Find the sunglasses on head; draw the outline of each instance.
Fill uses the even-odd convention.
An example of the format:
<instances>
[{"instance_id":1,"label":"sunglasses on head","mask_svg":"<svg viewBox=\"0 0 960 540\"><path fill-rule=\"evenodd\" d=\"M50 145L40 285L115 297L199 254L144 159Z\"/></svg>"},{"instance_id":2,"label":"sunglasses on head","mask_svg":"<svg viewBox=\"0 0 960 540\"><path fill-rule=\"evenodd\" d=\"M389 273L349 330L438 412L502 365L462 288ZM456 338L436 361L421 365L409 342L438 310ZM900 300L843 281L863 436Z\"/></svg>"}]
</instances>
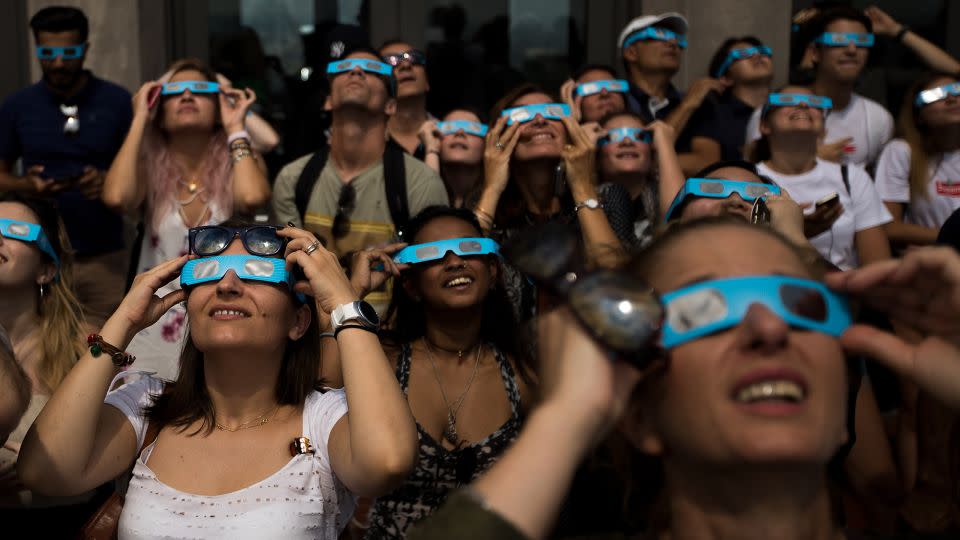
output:
<instances>
[{"instance_id":1,"label":"sunglasses on head","mask_svg":"<svg viewBox=\"0 0 960 540\"><path fill-rule=\"evenodd\" d=\"M688 46L686 36L667 29L655 27L646 27L628 37L623 43L622 48L625 48L638 41L656 40L657 41L675 41L679 48L684 49Z\"/></svg>"},{"instance_id":2,"label":"sunglasses on head","mask_svg":"<svg viewBox=\"0 0 960 540\"><path fill-rule=\"evenodd\" d=\"M752 304L762 304L792 327L820 332L838 338L852 323L847 301L817 281L783 276L752 276L709 280L661 295L666 311L661 340L663 349L669 349L740 324Z\"/></svg>"},{"instance_id":3,"label":"sunglasses on head","mask_svg":"<svg viewBox=\"0 0 960 540\"><path fill-rule=\"evenodd\" d=\"M606 134L597 140L597 145L602 146L613 143L619 143L626 139L630 139L636 142L651 143L653 135L651 131L640 128L629 127L616 128L608 129Z\"/></svg>"},{"instance_id":4,"label":"sunglasses on head","mask_svg":"<svg viewBox=\"0 0 960 540\"><path fill-rule=\"evenodd\" d=\"M46 234L40 225L31 223L8 219L0 219L0 236L7 238L35 244L39 250L51 258L57 269L59 274L60 260L53 248Z\"/></svg>"},{"instance_id":5,"label":"sunglasses on head","mask_svg":"<svg viewBox=\"0 0 960 540\"><path fill-rule=\"evenodd\" d=\"M465 257L483 255L499 255L499 246L494 240L487 238L453 238L433 242L411 245L404 248L394 256L394 262L401 264L414 264L425 263L443 259L449 251L460 257Z\"/></svg>"},{"instance_id":6,"label":"sunglasses on head","mask_svg":"<svg viewBox=\"0 0 960 540\"><path fill-rule=\"evenodd\" d=\"M86 45L81 43L80 45L66 46L36 46L35 50L37 58L41 60L52 60L59 57L65 60L69 60L78 59L82 57L84 53Z\"/></svg>"},{"instance_id":7,"label":"sunglasses on head","mask_svg":"<svg viewBox=\"0 0 960 540\"><path fill-rule=\"evenodd\" d=\"M702 197L724 199L736 193L745 201L754 201L766 195L781 195L781 188L775 185L756 182L747 182L717 179L692 178L685 181L684 187L678 192L666 214L664 220L666 222L679 217L681 208L689 197Z\"/></svg>"},{"instance_id":8,"label":"sunglasses on head","mask_svg":"<svg viewBox=\"0 0 960 540\"><path fill-rule=\"evenodd\" d=\"M953 83L926 90L920 91L917 95L914 102L915 106L920 107L934 103L938 101L943 100L950 96L960 96L960 83Z\"/></svg>"},{"instance_id":9,"label":"sunglasses on head","mask_svg":"<svg viewBox=\"0 0 960 540\"><path fill-rule=\"evenodd\" d=\"M600 93L604 90L611 92L625 93L628 92L629 85L627 81L623 80L601 80L583 83L576 86L576 94L583 97L595 94Z\"/></svg>"},{"instance_id":10,"label":"sunglasses on head","mask_svg":"<svg viewBox=\"0 0 960 540\"><path fill-rule=\"evenodd\" d=\"M392 77L393 69L390 65L384 63L376 60L362 59L347 59L328 63L327 70L327 74L335 74L352 71L353 69L358 67L363 71L380 75L387 77Z\"/></svg>"},{"instance_id":11,"label":"sunglasses on head","mask_svg":"<svg viewBox=\"0 0 960 540\"><path fill-rule=\"evenodd\" d=\"M223 252L238 235L244 246L249 254L265 257L272 257L278 255L285 248L286 240L275 233L280 227L269 225L258 225L246 227L230 227L213 225L215 226L203 226L191 228L188 233L189 251L201 257L209 257L217 255Z\"/></svg>"},{"instance_id":12,"label":"sunglasses on head","mask_svg":"<svg viewBox=\"0 0 960 540\"><path fill-rule=\"evenodd\" d=\"M406 61L413 65L426 65L427 61L425 53L416 49L412 49L401 53L388 54L382 56L382 60L391 66L395 67Z\"/></svg>"},{"instance_id":13,"label":"sunglasses on head","mask_svg":"<svg viewBox=\"0 0 960 540\"><path fill-rule=\"evenodd\" d=\"M182 94L188 90L193 94L216 94L220 92L220 84L210 81L179 81L177 82L164 83L162 86L161 94L166 96Z\"/></svg>"},{"instance_id":14,"label":"sunglasses on head","mask_svg":"<svg viewBox=\"0 0 960 540\"><path fill-rule=\"evenodd\" d=\"M515 123L524 123L532 121L539 115L543 118L553 120L560 120L564 117L570 116L570 109L568 105L556 103L545 103L543 104L537 104L521 106L507 109L502 112L501 115L507 117L507 126L511 125Z\"/></svg>"},{"instance_id":15,"label":"sunglasses on head","mask_svg":"<svg viewBox=\"0 0 960 540\"><path fill-rule=\"evenodd\" d=\"M467 134L474 135L482 138L486 136L488 129L487 125L477 122L462 120L452 120L437 123L437 129L444 135L454 134L462 131Z\"/></svg>"},{"instance_id":16,"label":"sunglasses on head","mask_svg":"<svg viewBox=\"0 0 960 540\"><path fill-rule=\"evenodd\" d=\"M753 46L751 47L734 49L729 52L724 62L718 69L715 76L718 77L722 76L731 65L736 61L760 55L770 57L772 57L772 49L767 46Z\"/></svg>"},{"instance_id":17,"label":"sunglasses on head","mask_svg":"<svg viewBox=\"0 0 960 540\"><path fill-rule=\"evenodd\" d=\"M579 266L579 236L569 227L554 222L545 225L526 229L510 238L502 250L504 257L518 269L539 285L565 300L580 323L593 337L610 349L623 355L636 365L643 367L653 357L647 354L656 344L664 312L657 296L649 286L629 274L605 269L589 271Z\"/></svg>"},{"instance_id":18,"label":"sunglasses on head","mask_svg":"<svg viewBox=\"0 0 960 540\"><path fill-rule=\"evenodd\" d=\"M875 42L875 35L871 33L835 32L824 32L815 38L813 42L830 47L844 47L852 43L859 48L869 48L873 46Z\"/></svg>"}]
</instances>

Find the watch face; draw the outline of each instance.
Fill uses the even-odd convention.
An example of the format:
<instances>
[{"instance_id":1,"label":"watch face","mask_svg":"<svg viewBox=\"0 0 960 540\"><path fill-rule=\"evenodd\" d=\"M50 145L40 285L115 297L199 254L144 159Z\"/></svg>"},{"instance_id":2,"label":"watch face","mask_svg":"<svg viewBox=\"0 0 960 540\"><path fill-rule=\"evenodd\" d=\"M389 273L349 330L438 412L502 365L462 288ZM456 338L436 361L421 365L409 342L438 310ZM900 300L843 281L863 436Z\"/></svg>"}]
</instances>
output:
<instances>
[{"instance_id":1,"label":"watch face","mask_svg":"<svg viewBox=\"0 0 960 540\"><path fill-rule=\"evenodd\" d=\"M362 316L375 325L379 326L380 322L379 316L374 308L368 303L364 301L358 301L357 304L358 309Z\"/></svg>"}]
</instances>

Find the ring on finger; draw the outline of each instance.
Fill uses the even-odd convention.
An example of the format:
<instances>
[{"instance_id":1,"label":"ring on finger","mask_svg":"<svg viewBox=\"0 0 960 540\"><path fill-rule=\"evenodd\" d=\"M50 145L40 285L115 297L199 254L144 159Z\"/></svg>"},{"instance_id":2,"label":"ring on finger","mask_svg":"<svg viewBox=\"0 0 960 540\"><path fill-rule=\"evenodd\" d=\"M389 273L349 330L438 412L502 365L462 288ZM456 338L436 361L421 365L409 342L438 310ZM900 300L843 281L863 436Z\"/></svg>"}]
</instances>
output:
<instances>
[{"instance_id":1,"label":"ring on finger","mask_svg":"<svg viewBox=\"0 0 960 540\"><path fill-rule=\"evenodd\" d=\"M498 149L502 150L506 147L498 140L495 144L495 147Z\"/></svg>"},{"instance_id":2,"label":"ring on finger","mask_svg":"<svg viewBox=\"0 0 960 540\"><path fill-rule=\"evenodd\" d=\"M310 255L318 249L321 245L320 241L315 241L309 245L305 248L303 250L305 254Z\"/></svg>"}]
</instances>

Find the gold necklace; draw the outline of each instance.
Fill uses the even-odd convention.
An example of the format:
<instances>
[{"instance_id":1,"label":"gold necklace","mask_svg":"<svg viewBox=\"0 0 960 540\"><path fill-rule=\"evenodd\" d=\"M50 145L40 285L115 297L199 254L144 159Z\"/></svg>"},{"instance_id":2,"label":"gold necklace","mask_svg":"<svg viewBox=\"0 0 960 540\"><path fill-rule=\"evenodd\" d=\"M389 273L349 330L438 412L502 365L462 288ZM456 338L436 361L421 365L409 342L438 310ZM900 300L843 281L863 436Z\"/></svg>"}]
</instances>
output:
<instances>
[{"instance_id":1,"label":"gold necklace","mask_svg":"<svg viewBox=\"0 0 960 540\"><path fill-rule=\"evenodd\" d=\"M246 422L240 424L234 428L229 428L215 420L215 425L218 430L229 432L236 432L245 429L255 428L263 425L270 421L275 416L279 409L280 405L278 404L272 411L262 414L255 418Z\"/></svg>"}]
</instances>

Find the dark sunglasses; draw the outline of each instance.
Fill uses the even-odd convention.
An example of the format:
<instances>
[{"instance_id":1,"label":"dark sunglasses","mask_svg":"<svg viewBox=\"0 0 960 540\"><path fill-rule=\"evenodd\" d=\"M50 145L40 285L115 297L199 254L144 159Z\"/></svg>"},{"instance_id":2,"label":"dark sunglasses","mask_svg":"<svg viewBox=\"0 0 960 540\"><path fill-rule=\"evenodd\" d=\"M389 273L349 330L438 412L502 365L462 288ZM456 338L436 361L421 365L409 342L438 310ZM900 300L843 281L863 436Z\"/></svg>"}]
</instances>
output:
<instances>
[{"instance_id":1,"label":"dark sunglasses","mask_svg":"<svg viewBox=\"0 0 960 540\"><path fill-rule=\"evenodd\" d=\"M584 260L579 254L579 236L568 226L554 223L527 229L511 238L501 250L502 256L539 285L554 293L566 302L581 324L595 339L639 367L644 367L655 355L649 354L656 346L664 318L664 309L657 294L647 284L626 273L604 269L591 271L577 267L574 261Z\"/></svg>"},{"instance_id":2,"label":"dark sunglasses","mask_svg":"<svg viewBox=\"0 0 960 540\"><path fill-rule=\"evenodd\" d=\"M341 189L337 205L337 212L333 221L332 228L332 234L334 238L340 238L346 235L350 229L349 217L354 208L356 200L356 191L352 184L346 184Z\"/></svg>"},{"instance_id":3,"label":"dark sunglasses","mask_svg":"<svg viewBox=\"0 0 960 540\"><path fill-rule=\"evenodd\" d=\"M287 240L275 234L280 227L269 225L259 225L246 227L204 226L191 228L188 235L190 253L203 257L215 256L223 252L238 235L249 254L267 257L274 257L283 250Z\"/></svg>"},{"instance_id":4,"label":"dark sunglasses","mask_svg":"<svg viewBox=\"0 0 960 540\"><path fill-rule=\"evenodd\" d=\"M386 55L382 56L383 61L392 66L395 67L399 65L404 61L408 61L413 65L426 65L427 61L425 53L416 49L412 49L404 52Z\"/></svg>"}]
</instances>

